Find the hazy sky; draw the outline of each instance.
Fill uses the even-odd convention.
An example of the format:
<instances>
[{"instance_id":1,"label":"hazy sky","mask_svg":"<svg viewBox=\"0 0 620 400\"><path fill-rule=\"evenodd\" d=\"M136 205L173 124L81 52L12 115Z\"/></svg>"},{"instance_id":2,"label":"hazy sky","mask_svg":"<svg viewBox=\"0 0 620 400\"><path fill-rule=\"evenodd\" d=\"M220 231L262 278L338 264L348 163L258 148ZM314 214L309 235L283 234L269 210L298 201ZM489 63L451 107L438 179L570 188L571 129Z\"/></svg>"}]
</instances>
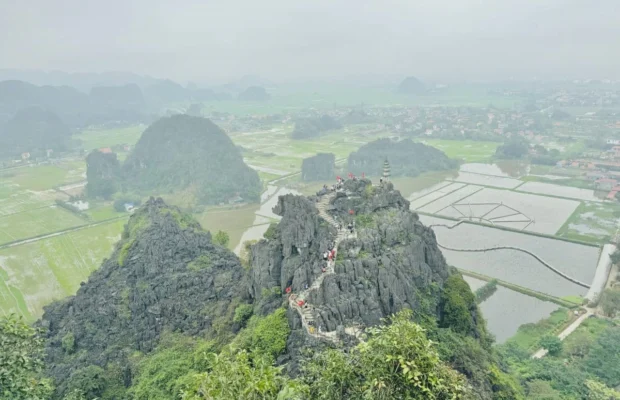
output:
<instances>
[{"instance_id":1,"label":"hazy sky","mask_svg":"<svg viewBox=\"0 0 620 400\"><path fill-rule=\"evenodd\" d=\"M18 68L91 72L122 70L181 80L211 81L254 74L275 80L295 78L376 74L411 75L438 80L569 77L620 78L620 0L218 0L113 0L99 1L77 0L0 0L0 68Z\"/></svg>"}]
</instances>

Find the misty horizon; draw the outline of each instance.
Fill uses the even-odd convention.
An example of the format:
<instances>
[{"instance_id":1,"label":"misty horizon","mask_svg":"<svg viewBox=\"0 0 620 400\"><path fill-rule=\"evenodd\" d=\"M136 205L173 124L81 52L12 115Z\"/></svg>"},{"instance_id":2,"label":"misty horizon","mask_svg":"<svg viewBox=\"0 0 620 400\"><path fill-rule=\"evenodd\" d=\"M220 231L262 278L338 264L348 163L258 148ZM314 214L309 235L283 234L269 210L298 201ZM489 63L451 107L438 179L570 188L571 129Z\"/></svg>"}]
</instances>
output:
<instances>
[{"instance_id":1,"label":"misty horizon","mask_svg":"<svg viewBox=\"0 0 620 400\"><path fill-rule=\"evenodd\" d=\"M185 83L191 81L208 84L221 83L254 74L274 82L375 76L380 80L394 81L412 75L426 81L440 82L517 80L606 79L620 79L620 60L612 51L620 47L619 5L610 0L596 2L551 0L522 2L513 0L497 3L483 0L406 2L393 0L386 2L288 2L272 0L258 4L241 0L215 5L192 0L177 4L139 0L88 5L74 0L64 0L50 5L46 2L3 4L0 19L0 70L32 70L98 73L109 71L129 71L141 75L170 79Z\"/></svg>"}]
</instances>

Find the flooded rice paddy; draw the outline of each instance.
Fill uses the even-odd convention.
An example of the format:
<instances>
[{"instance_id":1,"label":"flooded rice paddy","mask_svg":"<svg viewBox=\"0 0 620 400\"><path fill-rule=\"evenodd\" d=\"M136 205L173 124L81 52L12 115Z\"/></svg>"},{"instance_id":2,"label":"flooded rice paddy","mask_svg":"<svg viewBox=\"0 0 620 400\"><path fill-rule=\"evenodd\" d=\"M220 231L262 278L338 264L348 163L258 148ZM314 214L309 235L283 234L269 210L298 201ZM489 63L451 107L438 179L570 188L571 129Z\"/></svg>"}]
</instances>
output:
<instances>
[{"instance_id":1,"label":"flooded rice paddy","mask_svg":"<svg viewBox=\"0 0 620 400\"><path fill-rule=\"evenodd\" d=\"M562 272L581 281L590 284L594 276L599 256L599 248L554 239L507 231L468 223L464 223L453 228L435 227L434 230L439 244L455 249L477 249L504 246L513 246L532 252ZM587 289L569 281L554 273L528 254L513 250L502 250L472 253L441 249L449 265L500 279L530 289L559 297L571 295L586 295ZM447 222L445 220L421 215L420 220L427 225Z\"/></svg>"},{"instance_id":2,"label":"flooded rice paddy","mask_svg":"<svg viewBox=\"0 0 620 400\"><path fill-rule=\"evenodd\" d=\"M489 298L480 304L479 307L484 317L487 321L487 328L496 338L496 342L501 344L516 333L519 327L524 324L537 322L542 319L546 318L555 310L560 306L556 304L544 301L500 286L498 286L496 292ZM487 282L481 280L469 277L464 277L473 291L485 284Z\"/></svg>"}]
</instances>

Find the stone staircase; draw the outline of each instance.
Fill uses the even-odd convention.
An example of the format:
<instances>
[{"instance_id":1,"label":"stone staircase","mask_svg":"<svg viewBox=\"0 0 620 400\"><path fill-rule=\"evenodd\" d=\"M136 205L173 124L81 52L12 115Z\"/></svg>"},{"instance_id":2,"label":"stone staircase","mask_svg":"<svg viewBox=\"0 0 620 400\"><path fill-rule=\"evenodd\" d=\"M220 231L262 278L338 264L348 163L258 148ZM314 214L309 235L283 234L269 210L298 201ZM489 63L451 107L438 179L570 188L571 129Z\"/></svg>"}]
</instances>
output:
<instances>
[{"instance_id":1,"label":"stone staircase","mask_svg":"<svg viewBox=\"0 0 620 400\"><path fill-rule=\"evenodd\" d=\"M339 342L336 331L326 332L320 331L314 322L315 308L306 302L310 292L320 288L326 276L331 275L335 273L335 259L328 261L326 269L308 288L298 294L289 294L289 306L296 310L299 314L304 328L309 335L316 338L326 340L335 343ZM328 204L337 194L332 192L323 196L316 206L320 216L331 225L338 229L338 223L327 211ZM334 246L337 258L338 246L341 241L351 237L356 237L356 231L353 235L349 235L347 229L341 229L338 233L334 242ZM363 328L359 326L345 327L345 333L362 341ZM303 305L298 304L299 301L303 301Z\"/></svg>"}]
</instances>

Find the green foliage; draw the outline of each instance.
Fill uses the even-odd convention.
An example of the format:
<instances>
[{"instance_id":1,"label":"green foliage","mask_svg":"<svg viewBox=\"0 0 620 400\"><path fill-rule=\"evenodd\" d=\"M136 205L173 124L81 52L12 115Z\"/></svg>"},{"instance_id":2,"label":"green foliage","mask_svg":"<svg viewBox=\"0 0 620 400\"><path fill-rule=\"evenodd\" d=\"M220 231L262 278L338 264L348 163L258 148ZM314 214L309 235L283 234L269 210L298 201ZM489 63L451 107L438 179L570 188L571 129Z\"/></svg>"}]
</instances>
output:
<instances>
[{"instance_id":1,"label":"green foliage","mask_svg":"<svg viewBox=\"0 0 620 400\"><path fill-rule=\"evenodd\" d=\"M119 266L123 266L127 256L128 256L129 250L132 245L133 245L134 241L135 240L129 240L124 243L123 244L119 252L118 261Z\"/></svg>"},{"instance_id":2,"label":"green foliage","mask_svg":"<svg viewBox=\"0 0 620 400\"><path fill-rule=\"evenodd\" d=\"M328 115L321 115L323 116L309 118L299 119L296 121L294 130L291 134L291 139L307 139L317 137L330 130L339 129L343 126L332 117Z\"/></svg>"},{"instance_id":3,"label":"green foliage","mask_svg":"<svg viewBox=\"0 0 620 400\"><path fill-rule=\"evenodd\" d=\"M196 229L200 229L199 223L188 213L183 212L176 208L168 208L164 210L164 213L171 215L182 229L189 229L187 228Z\"/></svg>"},{"instance_id":4,"label":"green foliage","mask_svg":"<svg viewBox=\"0 0 620 400\"><path fill-rule=\"evenodd\" d=\"M493 392L493 400L516 400L522 398L520 389L514 379L501 371L495 364L489 368L489 376Z\"/></svg>"},{"instance_id":5,"label":"green foliage","mask_svg":"<svg viewBox=\"0 0 620 400\"><path fill-rule=\"evenodd\" d=\"M348 160L348 170L357 175L364 174L378 176L382 175L384 163L387 156L390 166L392 176L417 176L422 172L453 169L458 165L457 161L449 159L442 151L427 145L409 140L395 141L388 139L379 139L362 146L358 151L350 154Z\"/></svg>"},{"instance_id":6,"label":"green foliage","mask_svg":"<svg viewBox=\"0 0 620 400\"><path fill-rule=\"evenodd\" d=\"M99 150L95 150L88 155L86 159L87 171L86 173L88 182L86 186L86 192L89 197L94 198L100 197L106 199L111 199L113 194L116 192L121 176L120 164L115 153L103 153Z\"/></svg>"},{"instance_id":7,"label":"green foliage","mask_svg":"<svg viewBox=\"0 0 620 400\"><path fill-rule=\"evenodd\" d=\"M604 383L611 387L618 387L620 384L620 350L620 328L616 327L612 327L603 331L592 346L588 355L584 361L585 367L588 371L600 379Z\"/></svg>"},{"instance_id":8,"label":"green foliage","mask_svg":"<svg viewBox=\"0 0 620 400\"><path fill-rule=\"evenodd\" d=\"M358 214L355 221L356 227L361 228L366 228L370 227L374 224L374 220L372 215L366 214Z\"/></svg>"},{"instance_id":9,"label":"green foliage","mask_svg":"<svg viewBox=\"0 0 620 400\"><path fill-rule=\"evenodd\" d=\"M616 249L611 255L610 258L613 264L619 264L620 262L620 250Z\"/></svg>"},{"instance_id":10,"label":"green foliage","mask_svg":"<svg viewBox=\"0 0 620 400\"><path fill-rule=\"evenodd\" d=\"M496 151L496 157L500 158L511 159L518 159L528 154L529 148L529 144L526 139L521 136L517 135L513 135L505 141L503 145L499 146Z\"/></svg>"},{"instance_id":11,"label":"green foliage","mask_svg":"<svg viewBox=\"0 0 620 400\"><path fill-rule=\"evenodd\" d=\"M243 350L236 352L230 349L226 349L219 354L211 353L207 355L209 367L207 371L193 376L188 379L188 389L183 392L182 399L187 400L235 399L246 400L275 399L280 391L286 387L288 379L281 375L281 367L274 367L269 359L252 357L249 353Z\"/></svg>"},{"instance_id":12,"label":"green foliage","mask_svg":"<svg viewBox=\"0 0 620 400\"><path fill-rule=\"evenodd\" d=\"M13 158L18 157L25 152L31 152L32 156L39 155L45 156L46 150L51 149L56 152L68 150L69 145L69 141L71 134L70 130L57 115L50 111L37 107L29 107L31 108L20 109L2 128L2 134L0 134L0 158ZM40 105L40 99L36 99L35 102ZM23 108L22 104L19 108Z\"/></svg>"},{"instance_id":13,"label":"green foliage","mask_svg":"<svg viewBox=\"0 0 620 400\"><path fill-rule=\"evenodd\" d=\"M492 280L488 282L484 285L478 289L477 289L475 293L476 303L479 304L483 302L493 295L497 289L497 283L498 283L496 279L492 279Z\"/></svg>"},{"instance_id":14,"label":"green foliage","mask_svg":"<svg viewBox=\"0 0 620 400\"><path fill-rule=\"evenodd\" d=\"M158 400L179 399L182 391L188 387L188 377L205 370L209 365L206 355L214 350L214 346L212 342L194 339L181 335L169 335L162 338L162 345L153 353L134 362L135 375L129 392L134 400Z\"/></svg>"},{"instance_id":15,"label":"green foliage","mask_svg":"<svg viewBox=\"0 0 620 400\"><path fill-rule=\"evenodd\" d=\"M69 393L75 392L82 393L85 398L92 399L100 398L105 390L106 384L106 375L104 369L98 366L92 365L74 371L69 378L67 384L67 389Z\"/></svg>"},{"instance_id":16,"label":"green foliage","mask_svg":"<svg viewBox=\"0 0 620 400\"><path fill-rule=\"evenodd\" d=\"M269 299L270 298L276 298L282 295L281 289L278 285L274 287L270 288L263 288L261 291L261 297Z\"/></svg>"},{"instance_id":17,"label":"green foliage","mask_svg":"<svg viewBox=\"0 0 620 400\"><path fill-rule=\"evenodd\" d=\"M73 333L72 332L68 332L62 339L61 343L62 349L68 354L72 354L75 350L75 338Z\"/></svg>"},{"instance_id":18,"label":"green foliage","mask_svg":"<svg viewBox=\"0 0 620 400\"><path fill-rule=\"evenodd\" d=\"M332 153L319 153L312 157L306 158L302 161L301 174L302 181L330 181L334 179L335 173L335 155Z\"/></svg>"},{"instance_id":19,"label":"green foliage","mask_svg":"<svg viewBox=\"0 0 620 400\"><path fill-rule=\"evenodd\" d=\"M240 304L235 310L234 319L233 317L233 322L241 324L243 324L251 317L253 313L253 309L252 305L248 304Z\"/></svg>"},{"instance_id":20,"label":"green foliage","mask_svg":"<svg viewBox=\"0 0 620 400\"><path fill-rule=\"evenodd\" d=\"M441 315L439 326L445 328L451 328L456 332L465 335L472 334L477 330L473 316L477 309L475 298L468 285L463 279L460 274L452 274L445 282L440 301Z\"/></svg>"},{"instance_id":21,"label":"green foliage","mask_svg":"<svg viewBox=\"0 0 620 400\"><path fill-rule=\"evenodd\" d=\"M286 343L290 330L285 309L281 308L272 313L264 317L254 316L250 318L245 329L236 337L234 343L240 348L250 351L253 355L261 357L270 357L275 360L286 348Z\"/></svg>"},{"instance_id":22,"label":"green foliage","mask_svg":"<svg viewBox=\"0 0 620 400\"><path fill-rule=\"evenodd\" d=\"M620 400L620 392L608 387L601 383L593 380L586 380L585 384L589 391L588 396L588 400Z\"/></svg>"},{"instance_id":23,"label":"green foliage","mask_svg":"<svg viewBox=\"0 0 620 400\"><path fill-rule=\"evenodd\" d=\"M319 354L303 367L303 374L301 378L310 388L310 399L404 399L419 400L461 399L466 397L465 378L441 362L433 343L427 339L424 329L411 321L412 312L405 309L390 319L391 325L369 329L370 340L355 347L349 354L339 350L329 350Z\"/></svg>"},{"instance_id":24,"label":"green foliage","mask_svg":"<svg viewBox=\"0 0 620 400\"><path fill-rule=\"evenodd\" d=\"M0 400L48 400L53 388L49 381L39 376L43 366L43 341L40 337L38 331L24 323L22 319L12 314L7 317L0 318Z\"/></svg>"},{"instance_id":25,"label":"green foliage","mask_svg":"<svg viewBox=\"0 0 620 400\"><path fill-rule=\"evenodd\" d=\"M264 235L264 238L270 240L275 238L277 233L277 228L278 224L276 223L271 223L266 231Z\"/></svg>"},{"instance_id":26,"label":"green foliage","mask_svg":"<svg viewBox=\"0 0 620 400\"><path fill-rule=\"evenodd\" d=\"M613 287L604 290L601 297L599 304L606 316L613 318L620 310L620 287Z\"/></svg>"},{"instance_id":27,"label":"green foliage","mask_svg":"<svg viewBox=\"0 0 620 400\"><path fill-rule=\"evenodd\" d=\"M542 380L534 380L527 383L527 400L562 400L561 393L553 388L549 382Z\"/></svg>"},{"instance_id":28,"label":"green foliage","mask_svg":"<svg viewBox=\"0 0 620 400\"><path fill-rule=\"evenodd\" d=\"M211 268L213 264L212 263L210 256L207 254L203 254L198 257L187 265L188 270L195 272Z\"/></svg>"},{"instance_id":29,"label":"green foliage","mask_svg":"<svg viewBox=\"0 0 620 400\"><path fill-rule=\"evenodd\" d=\"M548 351L550 355L558 355L562 350L562 342L557 336L551 335L545 335L540 339L539 344L540 346Z\"/></svg>"},{"instance_id":30,"label":"green foliage","mask_svg":"<svg viewBox=\"0 0 620 400\"><path fill-rule=\"evenodd\" d=\"M230 241L230 238L227 232L220 230L214 235L213 240L213 242L223 247L227 247Z\"/></svg>"},{"instance_id":31,"label":"green foliage","mask_svg":"<svg viewBox=\"0 0 620 400\"><path fill-rule=\"evenodd\" d=\"M246 165L239 150L223 130L207 119L185 115L177 115L159 119L145 130L123 166L126 187L140 192L166 192L190 189L202 204L217 204L228 201L239 194L245 201L258 201L262 187L258 173Z\"/></svg>"}]
</instances>

